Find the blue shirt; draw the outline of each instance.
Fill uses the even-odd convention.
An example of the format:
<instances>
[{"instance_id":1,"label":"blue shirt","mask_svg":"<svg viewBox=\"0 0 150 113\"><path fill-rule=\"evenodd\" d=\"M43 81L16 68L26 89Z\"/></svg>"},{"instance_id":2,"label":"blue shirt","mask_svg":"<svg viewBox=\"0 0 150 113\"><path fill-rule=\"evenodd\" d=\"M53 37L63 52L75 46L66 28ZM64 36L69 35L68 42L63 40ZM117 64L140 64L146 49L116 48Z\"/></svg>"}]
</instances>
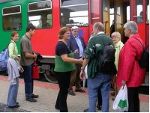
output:
<instances>
[{"instance_id":1,"label":"blue shirt","mask_svg":"<svg viewBox=\"0 0 150 113\"><path fill-rule=\"evenodd\" d=\"M79 56L82 57L83 55L83 48L82 43L78 35L75 39L79 48Z\"/></svg>"}]
</instances>

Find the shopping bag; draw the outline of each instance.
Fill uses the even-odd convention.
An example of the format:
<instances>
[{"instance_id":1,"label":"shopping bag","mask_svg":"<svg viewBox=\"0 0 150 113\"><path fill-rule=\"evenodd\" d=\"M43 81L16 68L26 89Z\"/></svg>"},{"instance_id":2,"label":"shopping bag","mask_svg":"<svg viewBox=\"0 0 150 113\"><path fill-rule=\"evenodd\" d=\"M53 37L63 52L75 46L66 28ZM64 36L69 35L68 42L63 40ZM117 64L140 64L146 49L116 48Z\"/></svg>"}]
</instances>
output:
<instances>
[{"instance_id":1,"label":"shopping bag","mask_svg":"<svg viewBox=\"0 0 150 113\"><path fill-rule=\"evenodd\" d=\"M35 63L34 63L32 67L32 78L35 79L39 79L39 78L40 74L39 76L40 70L39 66Z\"/></svg>"},{"instance_id":2,"label":"shopping bag","mask_svg":"<svg viewBox=\"0 0 150 113\"><path fill-rule=\"evenodd\" d=\"M126 86L122 86L117 95L113 103L113 109L116 111L121 111L119 112L124 111L128 111L128 97L127 90L127 86L125 85Z\"/></svg>"}]
</instances>

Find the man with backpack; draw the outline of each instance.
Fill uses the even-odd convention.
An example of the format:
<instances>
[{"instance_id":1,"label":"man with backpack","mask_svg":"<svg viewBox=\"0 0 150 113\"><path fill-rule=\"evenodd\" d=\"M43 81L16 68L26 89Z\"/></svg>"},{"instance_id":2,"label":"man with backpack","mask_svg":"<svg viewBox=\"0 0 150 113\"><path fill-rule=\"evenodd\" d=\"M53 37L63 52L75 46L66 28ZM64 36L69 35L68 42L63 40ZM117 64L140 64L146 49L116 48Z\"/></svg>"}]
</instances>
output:
<instances>
[{"instance_id":1,"label":"man with backpack","mask_svg":"<svg viewBox=\"0 0 150 113\"><path fill-rule=\"evenodd\" d=\"M87 84L88 88L89 102L88 112L96 112L96 104L98 92L99 90L102 96L102 111L104 112L108 112L109 110L109 94L112 76L116 74L116 68L114 63L115 59L115 49L113 44L112 39L104 34L104 25L100 22L96 22L93 27L93 31L96 32L97 35L92 38L91 39L89 42L85 51L84 59L83 64L81 68L80 77L82 79L84 78L85 74L84 70L86 65L88 64L87 70L88 74Z\"/></svg>"},{"instance_id":2,"label":"man with backpack","mask_svg":"<svg viewBox=\"0 0 150 113\"><path fill-rule=\"evenodd\" d=\"M128 21L124 26L125 37L129 37L129 38L120 52L119 59L118 71L117 76L117 86L120 87L125 85L126 84L128 91L128 102L129 106L128 108L128 112L138 112L140 111L139 94L139 88L142 83L143 83L145 74L145 69L141 67L139 62L143 53L145 45L142 40L139 34L138 33L138 28L137 24L133 21Z\"/></svg>"}]
</instances>

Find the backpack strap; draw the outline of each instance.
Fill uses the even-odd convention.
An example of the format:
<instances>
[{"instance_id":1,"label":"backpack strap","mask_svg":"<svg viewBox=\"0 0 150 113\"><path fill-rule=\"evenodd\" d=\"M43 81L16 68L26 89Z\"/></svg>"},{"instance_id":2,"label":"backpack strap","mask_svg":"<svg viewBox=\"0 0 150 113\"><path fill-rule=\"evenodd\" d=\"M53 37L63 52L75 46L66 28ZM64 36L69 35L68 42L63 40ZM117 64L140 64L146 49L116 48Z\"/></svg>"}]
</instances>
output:
<instances>
[{"instance_id":1,"label":"backpack strap","mask_svg":"<svg viewBox=\"0 0 150 113\"><path fill-rule=\"evenodd\" d=\"M143 50L145 48L141 41L139 39L135 38L133 39L136 39L139 43L140 41L141 46L142 44Z\"/></svg>"}]
</instances>

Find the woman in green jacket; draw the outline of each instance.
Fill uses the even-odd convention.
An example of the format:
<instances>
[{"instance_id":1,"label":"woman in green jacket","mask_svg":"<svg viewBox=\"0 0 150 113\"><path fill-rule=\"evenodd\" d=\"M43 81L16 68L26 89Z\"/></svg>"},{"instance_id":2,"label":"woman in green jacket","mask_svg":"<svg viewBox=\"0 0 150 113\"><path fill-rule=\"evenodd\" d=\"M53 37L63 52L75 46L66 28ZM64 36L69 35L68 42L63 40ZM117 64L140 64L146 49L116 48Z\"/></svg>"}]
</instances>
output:
<instances>
[{"instance_id":1,"label":"woman in green jacket","mask_svg":"<svg viewBox=\"0 0 150 113\"><path fill-rule=\"evenodd\" d=\"M75 66L74 63L82 64L83 59L74 59L73 56L74 58L73 52L72 54L67 46L67 41L70 37L70 32L69 28L65 27L64 27L60 29L59 33L59 37L58 44L57 42L55 53L56 51L55 66L54 71L55 71L59 86L60 89L58 94L55 106L55 108L61 111L62 112L68 112L67 102L68 88L69 88L71 72L74 70L75 70Z\"/></svg>"}]
</instances>

